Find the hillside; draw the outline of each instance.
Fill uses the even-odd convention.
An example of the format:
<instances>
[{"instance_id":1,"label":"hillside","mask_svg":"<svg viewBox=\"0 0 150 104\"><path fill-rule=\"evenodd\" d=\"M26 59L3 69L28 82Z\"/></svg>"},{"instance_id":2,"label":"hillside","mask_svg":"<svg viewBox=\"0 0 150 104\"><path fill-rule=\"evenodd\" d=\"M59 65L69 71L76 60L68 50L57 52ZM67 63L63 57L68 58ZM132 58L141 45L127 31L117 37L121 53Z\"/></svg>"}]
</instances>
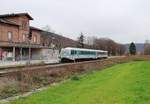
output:
<instances>
[{"instance_id":1,"label":"hillside","mask_svg":"<svg viewBox=\"0 0 150 104\"><path fill-rule=\"evenodd\" d=\"M44 32L43 30L42 35L45 39L44 41L46 41L46 40L51 43L52 41L52 43L57 45L57 47L76 47L77 45L77 41L73 40L69 38L65 37L64 36L49 32Z\"/></svg>"},{"instance_id":2,"label":"hillside","mask_svg":"<svg viewBox=\"0 0 150 104\"><path fill-rule=\"evenodd\" d=\"M77 47L78 46L78 42L75 40L71 39L67 37L65 37L61 35L55 33L49 32L45 32L44 30L42 33L42 37L45 39L42 41L47 41L48 44L51 43L55 44L57 48L62 49L60 48L69 47ZM85 44L84 47L86 48L90 48L90 46Z\"/></svg>"}]
</instances>

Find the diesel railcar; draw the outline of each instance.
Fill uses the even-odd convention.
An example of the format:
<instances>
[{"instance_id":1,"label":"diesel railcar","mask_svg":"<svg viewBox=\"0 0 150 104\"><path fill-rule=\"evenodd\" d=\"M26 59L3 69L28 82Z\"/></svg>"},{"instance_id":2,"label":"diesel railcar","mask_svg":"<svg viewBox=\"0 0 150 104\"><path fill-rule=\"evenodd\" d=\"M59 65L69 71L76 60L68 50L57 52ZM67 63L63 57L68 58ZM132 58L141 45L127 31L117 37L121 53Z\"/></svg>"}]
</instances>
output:
<instances>
[{"instance_id":1,"label":"diesel railcar","mask_svg":"<svg viewBox=\"0 0 150 104\"><path fill-rule=\"evenodd\" d=\"M66 47L68 48L65 48L61 49L60 56L60 58L62 62L67 61L84 60L96 59L107 58L108 56L108 52L107 51L99 50L88 49L78 48Z\"/></svg>"}]
</instances>

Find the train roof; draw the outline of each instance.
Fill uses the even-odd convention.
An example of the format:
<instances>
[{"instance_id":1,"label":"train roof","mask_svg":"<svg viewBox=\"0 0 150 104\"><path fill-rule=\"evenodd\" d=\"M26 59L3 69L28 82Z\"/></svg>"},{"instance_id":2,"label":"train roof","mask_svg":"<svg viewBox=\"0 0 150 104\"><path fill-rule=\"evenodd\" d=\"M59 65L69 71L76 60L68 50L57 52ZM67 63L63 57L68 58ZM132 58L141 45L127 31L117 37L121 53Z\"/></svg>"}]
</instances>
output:
<instances>
[{"instance_id":1,"label":"train roof","mask_svg":"<svg viewBox=\"0 0 150 104\"><path fill-rule=\"evenodd\" d=\"M90 49L78 48L71 47L67 47L63 49L72 50L77 50L88 51L92 51L103 52L107 52L109 51L99 50Z\"/></svg>"}]
</instances>

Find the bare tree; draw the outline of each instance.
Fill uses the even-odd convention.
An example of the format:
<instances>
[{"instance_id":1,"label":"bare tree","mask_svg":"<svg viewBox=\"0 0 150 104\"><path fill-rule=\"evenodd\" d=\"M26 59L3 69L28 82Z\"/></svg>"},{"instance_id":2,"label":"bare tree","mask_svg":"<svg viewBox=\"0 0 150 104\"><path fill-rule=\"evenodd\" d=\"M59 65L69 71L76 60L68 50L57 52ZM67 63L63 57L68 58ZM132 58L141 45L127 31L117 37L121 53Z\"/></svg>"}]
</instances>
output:
<instances>
[{"instance_id":1,"label":"bare tree","mask_svg":"<svg viewBox=\"0 0 150 104\"><path fill-rule=\"evenodd\" d=\"M96 49L105 50L109 52L107 53L111 56L112 55L123 55L125 53L126 49L126 47L122 44L120 44L116 42L111 39L107 38L98 38L96 39L95 39L93 48L94 47Z\"/></svg>"},{"instance_id":2,"label":"bare tree","mask_svg":"<svg viewBox=\"0 0 150 104\"><path fill-rule=\"evenodd\" d=\"M55 33L55 31L48 25L47 25L42 28L42 29L47 32L50 32Z\"/></svg>"},{"instance_id":3,"label":"bare tree","mask_svg":"<svg viewBox=\"0 0 150 104\"><path fill-rule=\"evenodd\" d=\"M144 54L146 55L150 55L150 40L146 40L144 46Z\"/></svg>"},{"instance_id":4,"label":"bare tree","mask_svg":"<svg viewBox=\"0 0 150 104\"><path fill-rule=\"evenodd\" d=\"M93 36L87 36L89 37L85 37L85 42L84 43L88 45L93 45L96 38L97 40L97 37Z\"/></svg>"},{"instance_id":5,"label":"bare tree","mask_svg":"<svg viewBox=\"0 0 150 104\"><path fill-rule=\"evenodd\" d=\"M120 44L118 43L117 51L117 55L124 55L126 51L126 46L122 44Z\"/></svg>"}]
</instances>

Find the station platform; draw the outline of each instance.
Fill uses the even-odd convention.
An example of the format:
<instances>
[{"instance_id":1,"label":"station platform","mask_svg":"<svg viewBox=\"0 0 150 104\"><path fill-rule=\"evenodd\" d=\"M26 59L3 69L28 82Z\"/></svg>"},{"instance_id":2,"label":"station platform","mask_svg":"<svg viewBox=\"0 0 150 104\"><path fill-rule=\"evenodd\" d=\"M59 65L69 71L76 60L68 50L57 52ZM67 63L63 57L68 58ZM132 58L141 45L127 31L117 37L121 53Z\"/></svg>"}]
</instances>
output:
<instances>
[{"instance_id":1,"label":"station platform","mask_svg":"<svg viewBox=\"0 0 150 104\"><path fill-rule=\"evenodd\" d=\"M60 62L59 59L53 59L49 60L35 60L27 61L29 60L17 61L0 61L0 68L5 68L9 67L7 68L12 67L25 66L30 64L31 65L36 65L40 64L38 65L43 64L50 64L59 63Z\"/></svg>"}]
</instances>

